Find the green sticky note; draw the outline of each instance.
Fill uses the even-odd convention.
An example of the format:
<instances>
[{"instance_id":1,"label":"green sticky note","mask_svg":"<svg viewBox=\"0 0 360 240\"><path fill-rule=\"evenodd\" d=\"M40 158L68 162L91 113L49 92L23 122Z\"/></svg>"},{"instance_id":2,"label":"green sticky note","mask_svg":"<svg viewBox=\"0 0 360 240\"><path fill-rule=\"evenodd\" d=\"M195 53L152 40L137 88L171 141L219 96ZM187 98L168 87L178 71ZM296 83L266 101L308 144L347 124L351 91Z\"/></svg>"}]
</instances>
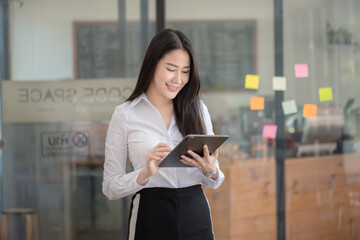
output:
<instances>
[{"instance_id":1,"label":"green sticky note","mask_svg":"<svg viewBox=\"0 0 360 240\"><path fill-rule=\"evenodd\" d=\"M245 83L245 88L250 89L258 89L259 87L259 76L257 75L252 75L248 74L247 76L246 74Z\"/></svg>"},{"instance_id":2,"label":"green sticky note","mask_svg":"<svg viewBox=\"0 0 360 240\"><path fill-rule=\"evenodd\" d=\"M319 98L320 102L328 101L332 101L333 99L332 88L328 87L329 88L319 88Z\"/></svg>"},{"instance_id":3,"label":"green sticky note","mask_svg":"<svg viewBox=\"0 0 360 240\"><path fill-rule=\"evenodd\" d=\"M289 100L287 101L283 101L282 104L283 111L285 115L292 114L297 112L297 108L295 100Z\"/></svg>"}]
</instances>

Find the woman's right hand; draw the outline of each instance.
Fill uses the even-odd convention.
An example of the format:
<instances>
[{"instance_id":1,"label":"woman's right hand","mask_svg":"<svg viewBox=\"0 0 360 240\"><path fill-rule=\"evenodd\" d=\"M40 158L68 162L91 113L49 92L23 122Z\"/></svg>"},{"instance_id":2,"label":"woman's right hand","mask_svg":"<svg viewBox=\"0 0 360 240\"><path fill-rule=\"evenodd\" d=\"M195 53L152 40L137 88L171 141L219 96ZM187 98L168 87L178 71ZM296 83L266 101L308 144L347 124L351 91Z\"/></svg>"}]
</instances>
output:
<instances>
[{"instance_id":1,"label":"woman's right hand","mask_svg":"<svg viewBox=\"0 0 360 240\"><path fill-rule=\"evenodd\" d=\"M163 160L168 154L172 150L170 146L168 144L164 143L160 143L157 145L146 154L146 167L141 170L139 175L137 179L137 183L140 185L144 185L149 179L152 176L158 172L160 168L159 166Z\"/></svg>"}]
</instances>

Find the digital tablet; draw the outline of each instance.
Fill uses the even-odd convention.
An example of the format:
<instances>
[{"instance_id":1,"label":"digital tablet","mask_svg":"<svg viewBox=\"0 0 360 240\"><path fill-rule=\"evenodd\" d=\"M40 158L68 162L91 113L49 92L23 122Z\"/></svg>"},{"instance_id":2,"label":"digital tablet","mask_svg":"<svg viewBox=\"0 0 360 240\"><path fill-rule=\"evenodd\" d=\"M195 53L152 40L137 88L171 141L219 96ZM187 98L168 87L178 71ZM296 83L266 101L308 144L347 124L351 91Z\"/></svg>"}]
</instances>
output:
<instances>
[{"instance_id":1,"label":"digital tablet","mask_svg":"<svg viewBox=\"0 0 360 240\"><path fill-rule=\"evenodd\" d=\"M203 146L207 144L207 146L211 155L215 151L230 137L226 135L203 135L191 134L186 136L185 136L183 140L174 148L162 162L159 166L162 167L191 167L191 166L184 164L180 161L180 156L185 155L191 157L187 152L189 150L193 151L203 157Z\"/></svg>"}]
</instances>

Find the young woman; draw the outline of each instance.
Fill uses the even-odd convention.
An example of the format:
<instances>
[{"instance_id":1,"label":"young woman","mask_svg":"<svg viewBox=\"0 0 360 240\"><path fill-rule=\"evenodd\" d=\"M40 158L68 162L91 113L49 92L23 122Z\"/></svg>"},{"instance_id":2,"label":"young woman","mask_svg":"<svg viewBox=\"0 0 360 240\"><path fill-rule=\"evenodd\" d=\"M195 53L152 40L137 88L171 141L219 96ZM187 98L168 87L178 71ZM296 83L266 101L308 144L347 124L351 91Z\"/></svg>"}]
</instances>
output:
<instances>
[{"instance_id":1,"label":"young woman","mask_svg":"<svg viewBox=\"0 0 360 240\"><path fill-rule=\"evenodd\" d=\"M203 158L190 150L189 153L192 157L181 156L181 161L190 166L186 168L162 168L158 166L171 150L188 134L214 134L209 113L205 105L199 98L200 83L197 64L190 41L181 31L167 29L158 33L149 44L139 75L137 83L133 92L126 102L116 108L109 125L106 141L103 187L104 194L110 199L115 199L134 194L131 206L129 222L128 239L165 240L179 239L198 240L209 240L214 239L209 205L201 187L218 188L225 177L219 168L217 159L218 155L217 151L210 155L205 144ZM135 170L126 174L126 164L128 157Z\"/></svg>"}]
</instances>

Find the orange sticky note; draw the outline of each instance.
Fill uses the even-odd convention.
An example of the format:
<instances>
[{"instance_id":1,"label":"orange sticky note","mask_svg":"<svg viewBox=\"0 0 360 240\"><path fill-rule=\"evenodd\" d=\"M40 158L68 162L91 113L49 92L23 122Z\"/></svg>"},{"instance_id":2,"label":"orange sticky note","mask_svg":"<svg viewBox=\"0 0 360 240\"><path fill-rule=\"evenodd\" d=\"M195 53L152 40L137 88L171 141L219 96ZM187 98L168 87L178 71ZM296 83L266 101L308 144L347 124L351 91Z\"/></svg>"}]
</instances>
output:
<instances>
[{"instance_id":1,"label":"orange sticky note","mask_svg":"<svg viewBox=\"0 0 360 240\"><path fill-rule=\"evenodd\" d=\"M250 109L253 110L263 110L264 108L264 97L251 97L250 105Z\"/></svg>"},{"instance_id":2,"label":"orange sticky note","mask_svg":"<svg viewBox=\"0 0 360 240\"><path fill-rule=\"evenodd\" d=\"M317 105L315 104L304 104L303 111L303 117L316 117L317 113Z\"/></svg>"},{"instance_id":3,"label":"orange sticky note","mask_svg":"<svg viewBox=\"0 0 360 240\"><path fill-rule=\"evenodd\" d=\"M263 129L262 136L267 138L274 139L276 138L277 130L277 125L264 125Z\"/></svg>"},{"instance_id":4,"label":"orange sticky note","mask_svg":"<svg viewBox=\"0 0 360 240\"><path fill-rule=\"evenodd\" d=\"M296 64L294 65L295 71L295 77L298 78L307 78L308 76L308 64Z\"/></svg>"},{"instance_id":5,"label":"orange sticky note","mask_svg":"<svg viewBox=\"0 0 360 240\"><path fill-rule=\"evenodd\" d=\"M250 89L258 89L259 87L259 76L257 75L253 75L247 74L245 80L245 88Z\"/></svg>"}]
</instances>

